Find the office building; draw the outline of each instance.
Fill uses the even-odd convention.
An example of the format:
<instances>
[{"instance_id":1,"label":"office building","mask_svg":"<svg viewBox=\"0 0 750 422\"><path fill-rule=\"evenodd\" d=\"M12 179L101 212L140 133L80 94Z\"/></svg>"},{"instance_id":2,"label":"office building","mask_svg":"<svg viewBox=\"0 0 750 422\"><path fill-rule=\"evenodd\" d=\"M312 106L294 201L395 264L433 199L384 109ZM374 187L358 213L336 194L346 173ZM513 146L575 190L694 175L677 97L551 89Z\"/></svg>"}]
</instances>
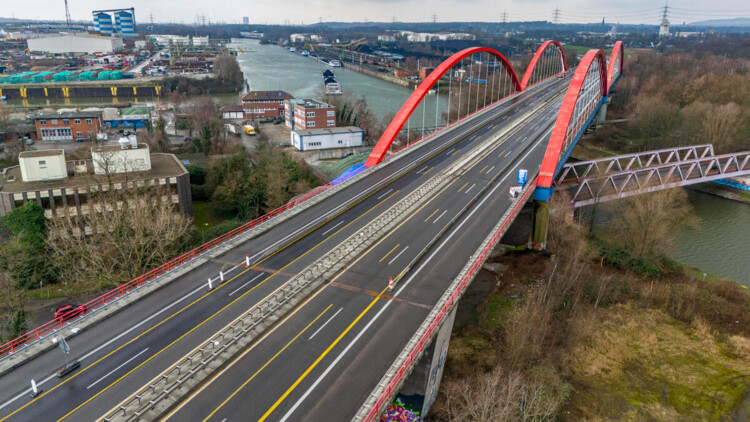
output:
<instances>
[{"instance_id":1,"label":"office building","mask_svg":"<svg viewBox=\"0 0 750 422\"><path fill-rule=\"evenodd\" d=\"M308 129L331 128L336 126L335 106L317 100L309 99L292 99L284 101L284 108L285 122L287 126L292 129Z\"/></svg>"},{"instance_id":2,"label":"office building","mask_svg":"<svg viewBox=\"0 0 750 422\"><path fill-rule=\"evenodd\" d=\"M282 91L250 91L242 97L242 105L246 119L255 120L272 120L284 116L284 101L288 99L293 99L294 97L286 92Z\"/></svg>"},{"instance_id":3,"label":"office building","mask_svg":"<svg viewBox=\"0 0 750 422\"><path fill-rule=\"evenodd\" d=\"M92 159L66 161L63 149L28 151L19 154L19 165L4 169L0 177L0 217L28 202L35 202L42 207L47 218L75 218L79 223L79 229L90 235L91 230L86 224L85 216L93 212L101 212L102 208L93 205L96 193L109 190L110 186L122 192L150 189L156 190L163 200L172 204L184 214L192 216L192 201L190 189L189 173L174 154L150 154L146 144L135 144L135 138L121 144L92 148Z\"/></svg>"},{"instance_id":4,"label":"office building","mask_svg":"<svg viewBox=\"0 0 750 422\"><path fill-rule=\"evenodd\" d=\"M341 127L318 129L302 129L291 131L291 144L300 151L304 151L328 149L341 149L341 156L348 152L345 148L359 147L363 145L363 130L357 127L349 126L351 127Z\"/></svg>"}]
</instances>

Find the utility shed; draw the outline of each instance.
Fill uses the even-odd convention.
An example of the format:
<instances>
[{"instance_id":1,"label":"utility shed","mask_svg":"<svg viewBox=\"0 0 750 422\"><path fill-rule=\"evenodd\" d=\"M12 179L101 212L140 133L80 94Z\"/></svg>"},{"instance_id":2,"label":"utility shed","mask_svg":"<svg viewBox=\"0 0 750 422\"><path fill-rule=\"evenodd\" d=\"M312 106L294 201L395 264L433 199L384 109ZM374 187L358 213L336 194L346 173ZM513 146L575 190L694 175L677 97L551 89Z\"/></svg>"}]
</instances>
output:
<instances>
[{"instance_id":1,"label":"utility shed","mask_svg":"<svg viewBox=\"0 0 750 422\"><path fill-rule=\"evenodd\" d=\"M305 129L295 130L291 132L291 145L301 151L316 150L336 148L357 147L363 145L363 130L357 127L351 126L347 127L322 128L318 129Z\"/></svg>"},{"instance_id":2,"label":"utility shed","mask_svg":"<svg viewBox=\"0 0 750 422\"><path fill-rule=\"evenodd\" d=\"M64 152L64 149L53 149L51 150L26 151L19 153L19 164L21 172L21 177L23 182L30 182L67 179L67 171Z\"/></svg>"}]
</instances>

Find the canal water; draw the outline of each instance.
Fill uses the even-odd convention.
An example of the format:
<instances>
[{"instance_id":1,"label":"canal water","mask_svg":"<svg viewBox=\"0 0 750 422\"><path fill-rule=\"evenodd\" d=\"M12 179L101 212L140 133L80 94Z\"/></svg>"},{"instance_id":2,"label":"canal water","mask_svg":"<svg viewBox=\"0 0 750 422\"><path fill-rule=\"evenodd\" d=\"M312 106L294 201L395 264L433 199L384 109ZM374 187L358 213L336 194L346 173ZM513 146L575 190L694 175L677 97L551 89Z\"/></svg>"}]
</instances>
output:
<instances>
[{"instance_id":1,"label":"canal water","mask_svg":"<svg viewBox=\"0 0 750 422\"><path fill-rule=\"evenodd\" d=\"M344 91L349 91L356 98L364 97L371 109L378 119L382 120L386 115L397 112L411 94L412 90L383 80L340 67L332 68L312 57L306 57L275 45L262 45L256 40L234 39L233 44L241 49L237 56L238 61L251 90L282 90L288 92L298 98L321 98L323 91L322 71L330 68ZM438 108L438 116L447 110L447 96L434 94L426 96L423 101L425 109L421 106L411 115L410 127L421 127L423 115L426 126L434 126L436 118L436 101Z\"/></svg>"},{"instance_id":2,"label":"canal water","mask_svg":"<svg viewBox=\"0 0 750 422\"><path fill-rule=\"evenodd\" d=\"M683 264L713 275L733 280L750 287L750 204L743 203L688 189L688 200L692 208L694 222L683 226L673 240L673 247L667 252L670 257ZM614 216L606 207L600 207L597 213L595 227L603 230ZM591 207L586 207L585 213L591 212Z\"/></svg>"}]
</instances>

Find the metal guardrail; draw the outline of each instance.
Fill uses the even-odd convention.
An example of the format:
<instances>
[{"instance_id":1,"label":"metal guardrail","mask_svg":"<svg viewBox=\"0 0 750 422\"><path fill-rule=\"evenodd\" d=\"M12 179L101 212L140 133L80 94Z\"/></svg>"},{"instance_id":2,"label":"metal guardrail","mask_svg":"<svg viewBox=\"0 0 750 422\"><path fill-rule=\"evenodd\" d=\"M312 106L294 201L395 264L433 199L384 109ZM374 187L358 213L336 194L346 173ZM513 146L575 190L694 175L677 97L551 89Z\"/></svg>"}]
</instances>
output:
<instances>
[{"instance_id":1,"label":"metal guardrail","mask_svg":"<svg viewBox=\"0 0 750 422\"><path fill-rule=\"evenodd\" d=\"M353 420L358 421L375 421L387 407L425 351L429 346L433 337L438 331L443 321L450 313L468 286L482 266L492 250L502 237L536 187L536 178L530 180L522 195L515 201L515 205L506 212L494 229L487 237L478 251L472 257L451 286L436 305L388 371L364 404Z\"/></svg>"},{"instance_id":2,"label":"metal guardrail","mask_svg":"<svg viewBox=\"0 0 750 422\"><path fill-rule=\"evenodd\" d=\"M429 200L453 178L440 172L415 191L384 212L363 228L359 230L292 278L188 354L156 377L130 397L111 410L102 419L106 421L155 420L207 377L230 359L237 352L247 346L269 326L289 311L309 294L342 269L385 234Z\"/></svg>"}]
</instances>

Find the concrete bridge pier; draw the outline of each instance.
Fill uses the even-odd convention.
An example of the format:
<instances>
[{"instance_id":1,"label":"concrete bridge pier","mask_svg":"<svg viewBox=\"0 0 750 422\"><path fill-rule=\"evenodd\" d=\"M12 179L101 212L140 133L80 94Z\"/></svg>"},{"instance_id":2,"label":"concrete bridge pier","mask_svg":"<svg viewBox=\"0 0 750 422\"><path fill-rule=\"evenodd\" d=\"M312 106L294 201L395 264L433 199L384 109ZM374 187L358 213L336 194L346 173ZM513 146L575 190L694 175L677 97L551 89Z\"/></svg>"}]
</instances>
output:
<instances>
[{"instance_id":1,"label":"concrete bridge pier","mask_svg":"<svg viewBox=\"0 0 750 422\"><path fill-rule=\"evenodd\" d=\"M546 242L548 225L549 203L548 201L535 200L533 202L534 206L534 210L532 218L531 243L532 248L536 250L541 250L545 248Z\"/></svg>"},{"instance_id":2,"label":"concrete bridge pier","mask_svg":"<svg viewBox=\"0 0 750 422\"><path fill-rule=\"evenodd\" d=\"M454 306L452 311L446 317L435 338L412 371L402 387L398 396L404 402L410 402L414 404L413 411L420 411L423 418L428 412L435 400L437 395L445 364L452 330L456 314L457 306Z\"/></svg>"}]
</instances>

